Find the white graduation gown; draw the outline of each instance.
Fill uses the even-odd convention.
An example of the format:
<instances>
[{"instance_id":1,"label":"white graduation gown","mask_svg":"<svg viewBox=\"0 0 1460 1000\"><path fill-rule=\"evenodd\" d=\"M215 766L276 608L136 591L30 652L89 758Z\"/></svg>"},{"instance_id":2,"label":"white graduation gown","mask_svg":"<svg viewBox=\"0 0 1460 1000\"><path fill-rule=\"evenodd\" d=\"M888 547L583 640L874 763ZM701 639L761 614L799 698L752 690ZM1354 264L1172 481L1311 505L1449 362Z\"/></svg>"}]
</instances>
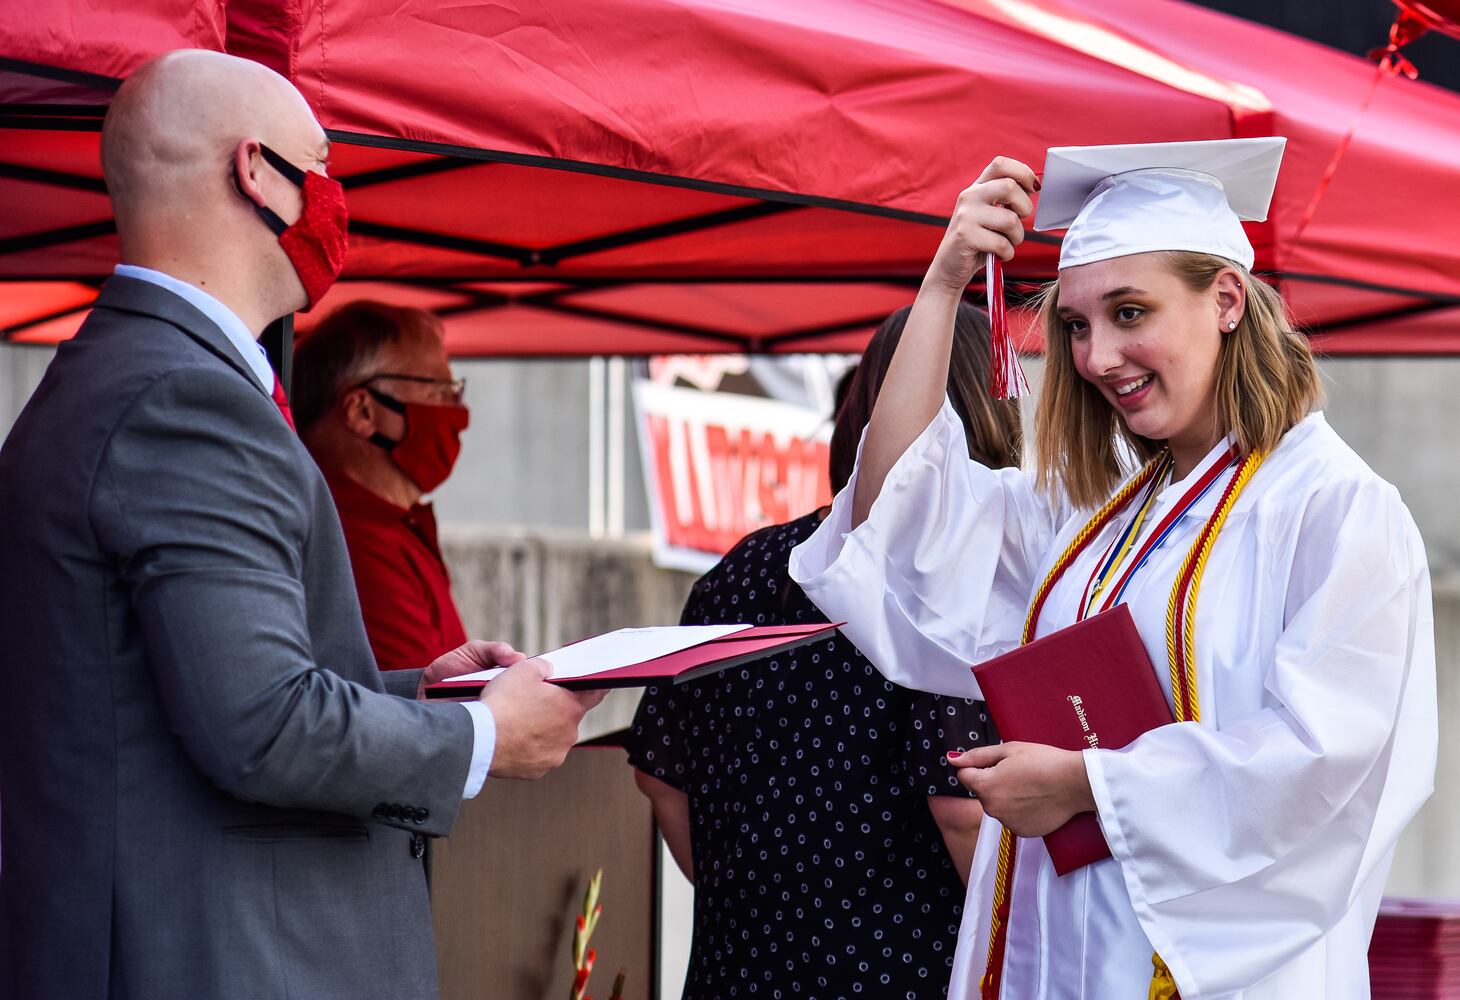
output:
<instances>
[{"instance_id":1,"label":"white graduation gown","mask_svg":"<svg viewBox=\"0 0 1460 1000\"><path fill-rule=\"evenodd\" d=\"M1367 948L1397 837L1433 789L1437 742L1432 603L1423 543L1401 499L1315 413L1289 432L1240 494L1210 554L1197 603L1196 646L1201 722L1162 726L1121 751L1085 750L1085 762L1112 858L1057 878L1041 840L1020 840L1002 990L1004 1000L1145 1000L1155 949L1169 965L1185 1000L1367 999ZM991 470L967 458L963 427L946 401L941 412L893 467L866 523L848 531L854 478L816 534L793 552L790 574L889 679L911 688L971 697L980 694L968 666L1016 646L1035 587L1091 514L1047 502L1019 469ZM1189 511L1132 582L1124 596L1170 700L1163 622L1178 566L1217 502L1230 472ZM975 1000L984 966L1000 824L989 819L979 834L949 997ZM1072 623L1096 561L1135 510L1131 504L1071 566L1050 594L1037 629L1042 635ZM1165 488L1147 522L1154 525L1185 492L1194 476Z\"/></svg>"}]
</instances>

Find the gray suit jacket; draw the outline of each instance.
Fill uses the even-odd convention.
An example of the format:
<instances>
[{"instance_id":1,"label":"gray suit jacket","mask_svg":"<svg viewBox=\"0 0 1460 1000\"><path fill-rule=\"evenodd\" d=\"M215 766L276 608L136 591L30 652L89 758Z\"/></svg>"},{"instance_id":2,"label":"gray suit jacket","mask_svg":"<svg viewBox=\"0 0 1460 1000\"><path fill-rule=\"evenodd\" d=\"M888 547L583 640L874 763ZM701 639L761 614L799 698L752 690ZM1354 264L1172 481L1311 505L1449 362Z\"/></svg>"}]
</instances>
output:
<instances>
[{"instance_id":1,"label":"gray suit jacket","mask_svg":"<svg viewBox=\"0 0 1460 1000\"><path fill-rule=\"evenodd\" d=\"M423 998L436 996L431 919L415 834L446 834L459 807L473 745L472 720L457 704L427 704L387 693L367 643L339 522L321 474L220 330L184 300L149 283L113 276L75 339L63 345L0 452L0 998L30 1000L268 998ZM411 695L418 673L385 678Z\"/></svg>"}]
</instances>

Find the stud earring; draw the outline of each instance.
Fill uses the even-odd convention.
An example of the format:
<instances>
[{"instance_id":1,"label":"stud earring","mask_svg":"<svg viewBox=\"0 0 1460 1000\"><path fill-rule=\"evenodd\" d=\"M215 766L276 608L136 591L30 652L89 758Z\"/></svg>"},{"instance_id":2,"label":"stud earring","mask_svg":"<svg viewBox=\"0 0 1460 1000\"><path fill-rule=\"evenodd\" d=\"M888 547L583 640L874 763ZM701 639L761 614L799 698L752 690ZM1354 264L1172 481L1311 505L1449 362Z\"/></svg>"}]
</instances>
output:
<instances>
[{"instance_id":1,"label":"stud earring","mask_svg":"<svg viewBox=\"0 0 1460 1000\"><path fill-rule=\"evenodd\" d=\"M1237 325L1237 321L1233 320L1228 322L1227 327L1227 331L1234 331Z\"/></svg>"}]
</instances>

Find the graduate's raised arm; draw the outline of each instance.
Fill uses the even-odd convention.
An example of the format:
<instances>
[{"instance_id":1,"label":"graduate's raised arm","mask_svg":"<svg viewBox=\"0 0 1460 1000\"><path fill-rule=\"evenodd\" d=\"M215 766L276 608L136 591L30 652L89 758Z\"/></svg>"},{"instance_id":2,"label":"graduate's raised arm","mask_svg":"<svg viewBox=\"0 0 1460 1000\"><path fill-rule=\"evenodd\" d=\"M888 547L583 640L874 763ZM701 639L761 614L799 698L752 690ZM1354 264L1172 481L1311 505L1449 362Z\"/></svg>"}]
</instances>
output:
<instances>
[{"instance_id":1,"label":"graduate's raised arm","mask_svg":"<svg viewBox=\"0 0 1460 1000\"><path fill-rule=\"evenodd\" d=\"M1025 237L1021 218L1033 213L1032 193L1039 188L1035 174L1025 163L1000 156L988 165L975 183L960 194L947 229L918 294L879 395L866 433L853 497L852 526L860 525L866 518L891 467L938 413L945 395L956 309L963 293L988 252L1007 262Z\"/></svg>"}]
</instances>

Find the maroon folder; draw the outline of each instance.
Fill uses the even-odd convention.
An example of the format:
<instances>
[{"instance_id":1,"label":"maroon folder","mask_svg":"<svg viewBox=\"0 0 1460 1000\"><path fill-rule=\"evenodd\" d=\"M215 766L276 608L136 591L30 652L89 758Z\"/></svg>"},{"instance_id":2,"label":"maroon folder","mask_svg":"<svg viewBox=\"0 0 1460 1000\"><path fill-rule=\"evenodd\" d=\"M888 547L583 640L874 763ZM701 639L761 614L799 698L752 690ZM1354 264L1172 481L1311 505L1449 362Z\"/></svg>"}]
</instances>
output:
<instances>
[{"instance_id":1,"label":"maroon folder","mask_svg":"<svg viewBox=\"0 0 1460 1000\"><path fill-rule=\"evenodd\" d=\"M1069 750L1120 749L1146 731L1173 722L1172 714L1127 607L1122 604L972 668L1003 740L1045 744ZM1059 876L1111 855L1094 812L1081 813L1043 839Z\"/></svg>"},{"instance_id":2,"label":"maroon folder","mask_svg":"<svg viewBox=\"0 0 1460 1000\"><path fill-rule=\"evenodd\" d=\"M640 687L667 681L680 684L726 669L793 649L828 635L843 624L839 622L804 625L756 626L673 653L589 676L550 681L566 688L591 690L622 687ZM446 680L429 686L425 690L428 699L477 697L487 682Z\"/></svg>"}]
</instances>

